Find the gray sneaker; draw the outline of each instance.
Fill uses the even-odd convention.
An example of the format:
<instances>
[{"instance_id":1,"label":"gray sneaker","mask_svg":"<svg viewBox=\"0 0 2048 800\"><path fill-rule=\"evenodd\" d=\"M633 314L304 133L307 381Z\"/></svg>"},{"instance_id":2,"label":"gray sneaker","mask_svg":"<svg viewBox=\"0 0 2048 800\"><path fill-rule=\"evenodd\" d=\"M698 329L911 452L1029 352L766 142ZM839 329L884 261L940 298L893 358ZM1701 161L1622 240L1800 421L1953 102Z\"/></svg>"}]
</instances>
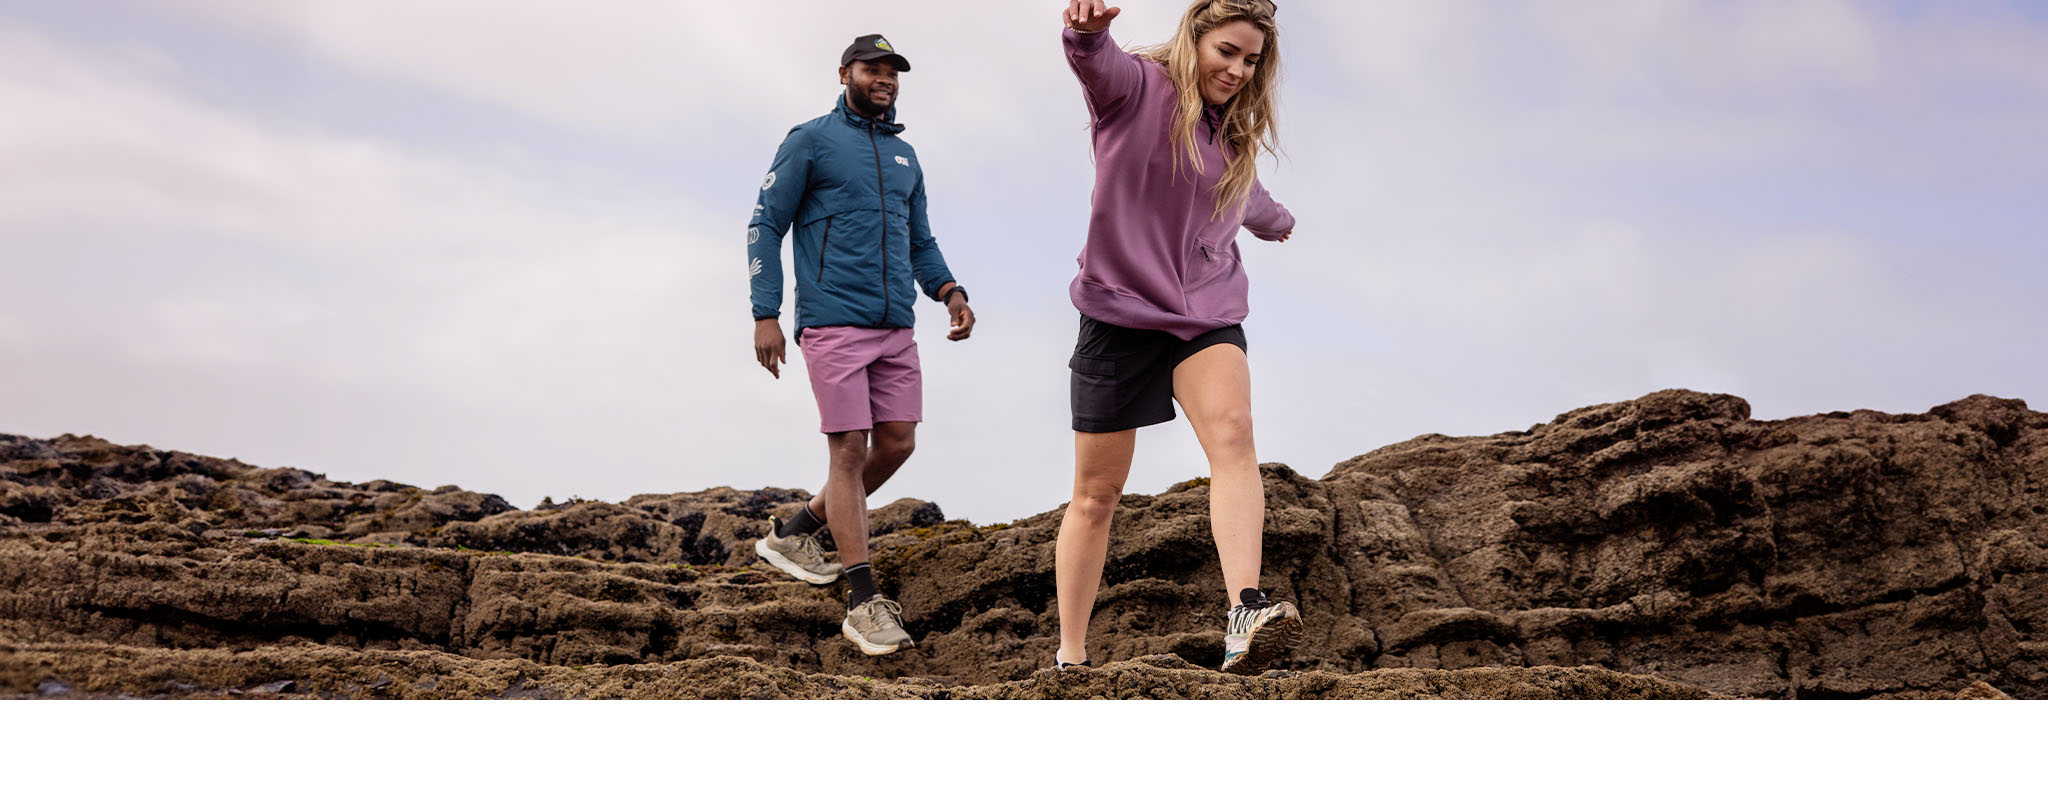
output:
<instances>
[{"instance_id":1,"label":"gray sneaker","mask_svg":"<svg viewBox=\"0 0 2048 800\"><path fill-rule=\"evenodd\" d=\"M907 646L915 646L913 639L901 625L901 605L878 594L848 612L842 624L842 635L859 646L866 655L884 655Z\"/></svg>"},{"instance_id":2,"label":"gray sneaker","mask_svg":"<svg viewBox=\"0 0 2048 800\"><path fill-rule=\"evenodd\" d=\"M1224 643L1225 655L1221 668L1223 672L1240 675L1258 675L1273 661L1290 653L1299 641L1303 627L1299 614L1292 604L1284 601L1268 602L1261 595L1252 602L1238 604L1229 612Z\"/></svg>"},{"instance_id":3,"label":"gray sneaker","mask_svg":"<svg viewBox=\"0 0 2048 800\"><path fill-rule=\"evenodd\" d=\"M782 571L801 580L818 585L829 584L839 579L843 566L838 561L827 556L815 536L806 534L784 537L779 535L780 521L773 521L774 530L756 542L755 549L758 556Z\"/></svg>"}]
</instances>

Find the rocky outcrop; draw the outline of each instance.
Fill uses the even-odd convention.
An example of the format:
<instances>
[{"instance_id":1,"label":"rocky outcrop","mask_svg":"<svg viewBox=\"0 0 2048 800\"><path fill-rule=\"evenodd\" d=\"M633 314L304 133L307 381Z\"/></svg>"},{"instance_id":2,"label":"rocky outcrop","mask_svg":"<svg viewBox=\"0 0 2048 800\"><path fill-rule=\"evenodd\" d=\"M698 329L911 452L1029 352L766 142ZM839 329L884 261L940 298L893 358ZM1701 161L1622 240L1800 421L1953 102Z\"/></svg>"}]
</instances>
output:
<instances>
[{"instance_id":1,"label":"rocky outcrop","mask_svg":"<svg viewBox=\"0 0 2048 800\"><path fill-rule=\"evenodd\" d=\"M935 504L905 499L873 511L873 560L884 589L903 602L918 649L867 659L838 637L838 587L811 587L757 567L750 540L809 496L799 491L725 489L514 509L497 496L376 481L350 485L315 474L69 436L46 440L0 435L0 692L20 696L228 696L288 680L293 687L252 696L1091 697L1863 697L2048 696L2048 420L2018 401L1976 396L1912 416L1862 411L1758 422L1739 397L1669 391L1570 412L1526 431L1462 438L1426 436L1347 460L1319 480L1267 464L1266 587L1302 607L1310 631L1287 671L1251 680L1219 675L1223 587L1207 528L1207 482L1194 480L1156 496L1127 495L1117 516L1090 651L1106 667L1083 676L1043 671L1055 640L1052 550L1060 509L997 526L946 519Z\"/></svg>"},{"instance_id":2,"label":"rocky outcrop","mask_svg":"<svg viewBox=\"0 0 2048 800\"><path fill-rule=\"evenodd\" d=\"M0 686L13 687L17 697L460 699L1287 699L1703 699L1713 696L1697 688L1648 676L1624 674L1593 667L1481 668L1465 670L1384 669L1355 674L1271 672L1260 678L1233 677L1165 654L1118 662L1096 670L1041 671L1018 680L975 685L917 677L887 679L812 673L727 655L654 663L607 666L548 666L521 659L475 659L422 650L379 651L322 645L268 645L248 650L135 648L94 643L0 647ZM79 676L69 683L52 675Z\"/></svg>"}]
</instances>

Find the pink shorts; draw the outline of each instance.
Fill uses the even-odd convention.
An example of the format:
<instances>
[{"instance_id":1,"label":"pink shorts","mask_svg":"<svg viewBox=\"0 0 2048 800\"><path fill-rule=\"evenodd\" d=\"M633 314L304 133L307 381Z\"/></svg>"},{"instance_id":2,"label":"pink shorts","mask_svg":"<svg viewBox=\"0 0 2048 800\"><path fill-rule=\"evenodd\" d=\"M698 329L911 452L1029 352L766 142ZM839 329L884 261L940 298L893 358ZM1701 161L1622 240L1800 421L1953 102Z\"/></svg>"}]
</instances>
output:
<instances>
[{"instance_id":1,"label":"pink shorts","mask_svg":"<svg viewBox=\"0 0 2048 800\"><path fill-rule=\"evenodd\" d=\"M806 328L798 339L822 419L821 431L831 433L872 429L876 422L921 422L921 370L911 328L874 328L834 326Z\"/></svg>"}]
</instances>

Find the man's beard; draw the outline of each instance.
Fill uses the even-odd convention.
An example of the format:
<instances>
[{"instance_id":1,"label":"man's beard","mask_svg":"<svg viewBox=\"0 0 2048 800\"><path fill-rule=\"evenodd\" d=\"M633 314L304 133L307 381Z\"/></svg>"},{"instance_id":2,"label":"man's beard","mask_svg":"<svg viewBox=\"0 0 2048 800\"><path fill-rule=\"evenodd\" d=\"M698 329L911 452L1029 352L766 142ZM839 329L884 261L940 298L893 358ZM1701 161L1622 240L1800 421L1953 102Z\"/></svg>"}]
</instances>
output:
<instances>
[{"instance_id":1,"label":"man's beard","mask_svg":"<svg viewBox=\"0 0 2048 800\"><path fill-rule=\"evenodd\" d=\"M879 118L887 113L889 107L877 105L868 97L868 91L864 90L849 89L847 96L850 104L857 113L870 118Z\"/></svg>"}]
</instances>

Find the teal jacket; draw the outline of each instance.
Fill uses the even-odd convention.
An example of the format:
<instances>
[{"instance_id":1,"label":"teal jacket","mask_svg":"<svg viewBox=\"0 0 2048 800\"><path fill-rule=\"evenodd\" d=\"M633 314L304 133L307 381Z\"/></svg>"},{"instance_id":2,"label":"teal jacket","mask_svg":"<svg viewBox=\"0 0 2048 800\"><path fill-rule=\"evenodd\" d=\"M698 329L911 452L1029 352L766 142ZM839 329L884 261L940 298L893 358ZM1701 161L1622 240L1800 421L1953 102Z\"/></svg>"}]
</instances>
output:
<instances>
[{"instance_id":1,"label":"teal jacket","mask_svg":"<svg viewBox=\"0 0 2048 800\"><path fill-rule=\"evenodd\" d=\"M898 136L905 127L894 122L894 108L880 121L853 114L842 95L833 112L793 127L778 150L759 193L748 235L749 268L754 319L780 316L784 268L781 262L781 241L794 225L793 270L796 277L796 330L829 326L884 328L912 327L915 286L937 301L937 290L953 278L929 228L921 166L912 147Z\"/></svg>"}]
</instances>

